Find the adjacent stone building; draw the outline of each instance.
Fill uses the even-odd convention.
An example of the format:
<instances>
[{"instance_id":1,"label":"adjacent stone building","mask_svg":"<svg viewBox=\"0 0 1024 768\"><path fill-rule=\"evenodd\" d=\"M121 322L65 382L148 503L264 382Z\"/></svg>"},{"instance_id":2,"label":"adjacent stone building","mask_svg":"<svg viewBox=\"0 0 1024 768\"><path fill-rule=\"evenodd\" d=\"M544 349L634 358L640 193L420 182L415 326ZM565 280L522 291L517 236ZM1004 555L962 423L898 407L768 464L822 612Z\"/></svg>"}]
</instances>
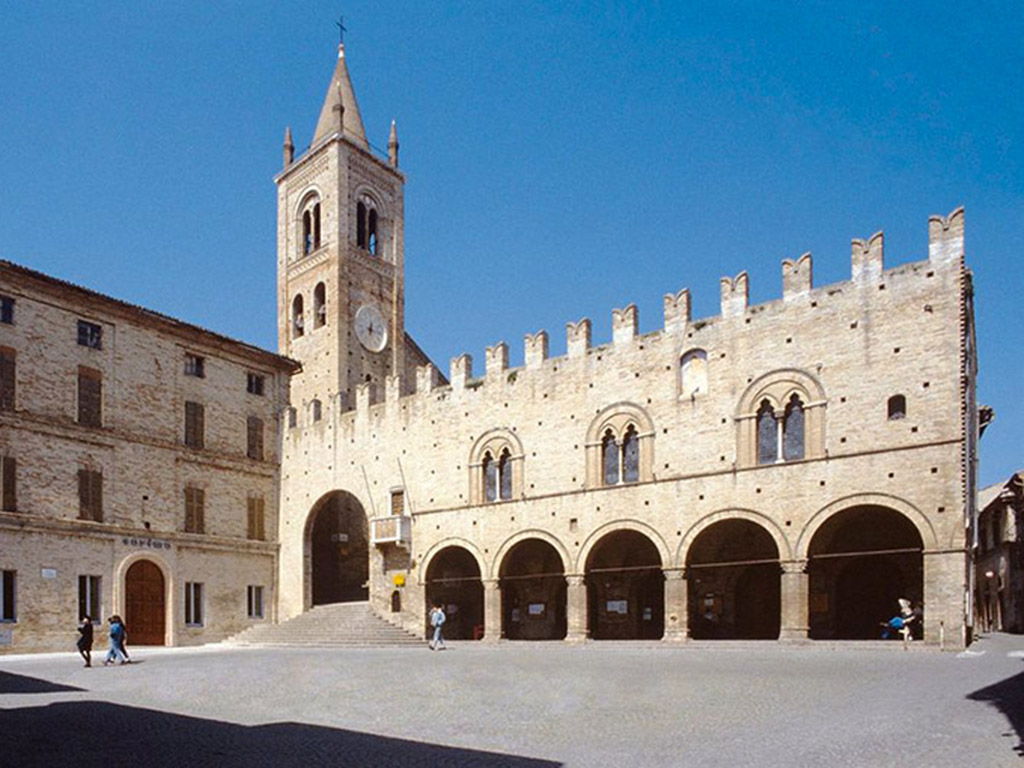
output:
<instances>
[{"instance_id":1,"label":"adjacent stone building","mask_svg":"<svg viewBox=\"0 0 1024 768\"><path fill-rule=\"evenodd\" d=\"M979 494L979 520L977 528L976 586L976 624L981 632L1004 631L1024 633L1024 491L1023 472L1016 472L1006 480L982 489Z\"/></svg>"}]
</instances>

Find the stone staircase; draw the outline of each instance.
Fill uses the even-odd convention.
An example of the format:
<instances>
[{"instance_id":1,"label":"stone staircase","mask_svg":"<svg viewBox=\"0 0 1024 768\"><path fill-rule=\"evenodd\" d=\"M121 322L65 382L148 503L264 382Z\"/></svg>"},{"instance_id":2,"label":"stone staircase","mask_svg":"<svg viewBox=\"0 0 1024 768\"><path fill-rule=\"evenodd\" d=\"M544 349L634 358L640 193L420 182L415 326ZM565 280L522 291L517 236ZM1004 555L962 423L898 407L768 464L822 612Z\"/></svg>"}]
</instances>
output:
<instances>
[{"instance_id":1,"label":"stone staircase","mask_svg":"<svg viewBox=\"0 0 1024 768\"><path fill-rule=\"evenodd\" d=\"M355 602L318 606L309 611L287 621L277 624L266 623L253 626L225 640L225 644L241 646L263 645L309 647L393 647L397 646L424 647L425 640L397 626L393 625L372 611L368 602Z\"/></svg>"}]
</instances>

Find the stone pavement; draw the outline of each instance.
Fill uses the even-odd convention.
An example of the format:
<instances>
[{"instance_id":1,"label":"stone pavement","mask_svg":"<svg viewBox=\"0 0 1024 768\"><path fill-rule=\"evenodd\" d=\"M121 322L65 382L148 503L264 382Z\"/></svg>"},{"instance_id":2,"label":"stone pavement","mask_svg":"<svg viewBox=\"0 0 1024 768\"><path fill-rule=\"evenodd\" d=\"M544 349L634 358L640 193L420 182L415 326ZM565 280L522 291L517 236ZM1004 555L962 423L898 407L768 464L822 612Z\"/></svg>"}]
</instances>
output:
<instances>
[{"instance_id":1,"label":"stone pavement","mask_svg":"<svg viewBox=\"0 0 1024 768\"><path fill-rule=\"evenodd\" d=\"M576 648L557 643L452 644L447 652L410 649L293 649L208 647L192 649L133 649L137 665L84 669L75 654L0 657L0 738L3 766L241 766L268 765L536 767L669 766L1021 766L1024 725L1024 637L993 634L962 654L851 645L796 647L759 643L666 647L653 644L592 643Z\"/></svg>"}]
</instances>

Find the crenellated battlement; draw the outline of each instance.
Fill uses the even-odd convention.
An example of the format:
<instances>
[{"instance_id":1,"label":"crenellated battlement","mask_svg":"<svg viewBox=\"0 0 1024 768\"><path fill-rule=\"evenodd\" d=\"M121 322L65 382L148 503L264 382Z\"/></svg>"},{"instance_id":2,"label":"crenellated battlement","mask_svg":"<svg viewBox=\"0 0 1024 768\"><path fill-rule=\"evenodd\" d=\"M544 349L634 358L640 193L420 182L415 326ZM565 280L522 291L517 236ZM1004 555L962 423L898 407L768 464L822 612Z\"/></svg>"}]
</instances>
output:
<instances>
[{"instance_id":1,"label":"crenellated battlement","mask_svg":"<svg viewBox=\"0 0 1024 768\"><path fill-rule=\"evenodd\" d=\"M467 353L450 359L449 386L440 387L440 372L431 364L416 367L414 393L403 395L403 382L400 376L387 376L382 392L375 382L357 384L353 405L342 399L330 402L329 406L346 424L348 419L360 419L379 409L390 410L415 403L417 398L443 399L462 392L515 385L519 371L552 373L596 352L592 344L592 322L588 317L566 324L566 353L564 357L549 358L549 333L543 329L524 335L524 366L520 369L509 369L509 346L504 340L486 348L483 378L474 378L473 357ZM749 305L750 280L747 271L720 279L721 320L748 317L774 306L783 310L788 302L811 297L817 302L843 292L844 286L860 287L873 286L884 277L924 274L919 264L903 265L886 271L884 267L884 235L880 230L869 238L851 240L851 277L849 282L815 288L813 284L813 258L810 252L781 262L782 298L754 306ZM639 313L636 304L612 309L612 345L600 349L627 352L648 342L650 336L685 339L709 325L716 317L693 321L690 290L685 288L676 293L663 295L663 328L653 334L639 337ZM929 265L958 267L963 253L964 209L958 208L945 217L932 216L929 221Z\"/></svg>"}]
</instances>

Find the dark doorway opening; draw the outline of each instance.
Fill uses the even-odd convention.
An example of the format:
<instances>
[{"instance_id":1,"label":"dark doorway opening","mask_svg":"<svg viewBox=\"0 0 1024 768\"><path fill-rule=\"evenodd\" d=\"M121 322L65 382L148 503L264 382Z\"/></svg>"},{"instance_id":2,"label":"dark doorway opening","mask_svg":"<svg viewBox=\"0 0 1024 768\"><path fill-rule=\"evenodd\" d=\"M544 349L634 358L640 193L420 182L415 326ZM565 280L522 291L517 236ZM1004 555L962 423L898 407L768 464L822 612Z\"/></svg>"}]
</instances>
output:
<instances>
[{"instance_id":1,"label":"dark doorway opening","mask_svg":"<svg viewBox=\"0 0 1024 768\"><path fill-rule=\"evenodd\" d=\"M809 635L813 639L878 639L881 633L880 624L900 613L899 598L905 598L919 605L923 595L923 546L919 533L911 521L895 510L878 506L861 506L839 512L823 524L810 543L808 568L810 595Z\"/></svg>"},{"instance_id":2,"label":"dark doorway opening","mask_svg":"<svg viewBox=\"0 0 1024 768\"><path fill-rule=\"evenodd\" d=\"M342 602L364 601L368 599L369 553L368 520L360 502L350 493L338 491L325 496L314 509L310 536L312 604L317 605Z\"/></svg>"},{"instance_id":3,"label":"dark doorway opening","mask_svg":"<svg viewBox=\"0 0 1024 768\"><path fill-rule=\"evenodd\" d=\"M129 567L125 577L125 625L128 632L128 644L133 645L150 645L161 646L165 644L166 600L164 576L159 567L150 560L138 560Z\"/></svg>"},{"instance_id":4,"label":"dark doorway opening","mask_svg":"<svg viewBox=\"0 0 1024 768\"><path fill-rule=\"evenodd\" d=\"M566 608L567 588L562 561L554 547L540 539L529 539L516 544L504 558L500 571L500 586L502 598L503 633L506 638L517 640L549 640L564 639L566 634Z\"/></svg>"},{"instance_id":5,"label":"dark doorway opening","mask_svg":"<svg viewBox=\"0 0 1024 768\"><path fill-rule=\"evenodd\" d=\"M777 639L779 635L781 610L779 553L774 540L764 528L748 520L732 519L713 524L697 536L687 555L688 609L690 636L696 639Z\"/></svg>"},{"instance_id":6,"label":"dark doorway opening","mask_svg":"<svg viewBox=\"0 0 1024 768\"><path fill-rule=\"evenodd\" d=\"M446 619L444 634L447 639L471 640L482 638L484 621L484 603L483 588L478 563L470 552L460 547L452 546L442 550L432 559L427 571L426 598L426 616L432 604L439 603L445 611Z\"/></svg>"},{"instance_id":7,"label":"dark doorway opening","mask_svg":"<svg viewBox=\"0 0 1024 768\"><path fill-rule=\"evenodd\" d=\"M635 531L617 531L603 537L588 556L586 567L586 581L588 601L588 624L591 637L595 639L660 639L664 633L664 580L659 553L655 545L644 535Z\"/></svg>"}]
</instances>

